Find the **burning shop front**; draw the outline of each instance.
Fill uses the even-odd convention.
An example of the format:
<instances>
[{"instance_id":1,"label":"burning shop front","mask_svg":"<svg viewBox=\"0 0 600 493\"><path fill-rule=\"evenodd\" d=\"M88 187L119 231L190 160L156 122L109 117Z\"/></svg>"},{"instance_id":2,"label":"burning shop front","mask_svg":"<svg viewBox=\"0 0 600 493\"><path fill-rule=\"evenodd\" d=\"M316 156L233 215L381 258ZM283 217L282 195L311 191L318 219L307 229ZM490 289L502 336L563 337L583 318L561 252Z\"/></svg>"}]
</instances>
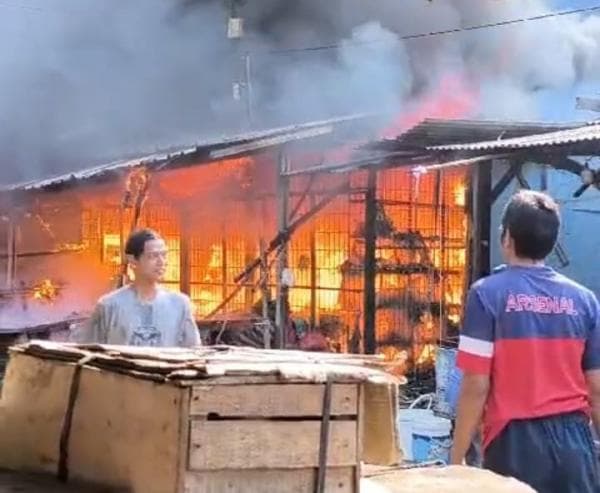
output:
<instances>
[{"instance_id":1,"label":"burning shop front","mask_svg":"<svg viewBox=\"0 0 600 493\"><path fill-rule=\"evenodd\" d=\"M316 348L353 352L382 352L403 373L408 367L431 366L437 343L457 330L466 283L471 217L469 205L471 169L462 165L415 170L414 163L427 164L426 157L420 153L356 150L357 135L338 131L346 122L323 122L304 126L259 133L166 154L121 162L54 179L4 188L1 229L4 284L0 297L0 326L6 335L45 331L65 337L65 331L53 332L85 319L99 295L119 285L128 274L121 255L124 240L133 228L148 226L163 234L169 249L165 287L190 294L198 321L207 342Z\"/></svg>"}]
</instances>

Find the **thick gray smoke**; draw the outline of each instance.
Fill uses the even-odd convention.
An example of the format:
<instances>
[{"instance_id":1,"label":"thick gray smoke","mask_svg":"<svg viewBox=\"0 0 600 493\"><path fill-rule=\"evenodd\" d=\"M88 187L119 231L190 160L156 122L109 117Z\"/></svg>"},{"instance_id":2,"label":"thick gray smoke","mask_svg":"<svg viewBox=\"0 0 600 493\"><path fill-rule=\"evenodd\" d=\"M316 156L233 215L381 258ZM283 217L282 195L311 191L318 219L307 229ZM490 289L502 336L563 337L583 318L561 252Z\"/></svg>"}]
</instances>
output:
<instances>
[{"instance_id":1,"label":"thick gray smoke","mask_svg":"<svg viewBox=\"0 0 600 493\"><path fill-rule=\"evenodd\" d=\"M550 0L249 0L239 2L215 0L0 0L0 183L40 177L155 148L186 144L211 136L242 131L248 128L287 124L363 111L400 113L411 104L434 93L447 75L464 80L475 103L466 116L513 118L536 118L538 97L542 92L568 87L580 81L593 79L600 71L600 17L571 16L487 30L401 41L400 36L442 30L545 13L556 7ZM251 118L249 122L243 87L240 101L233 97L233 82L245 80L244 54L250 52ZM245 22L245 36L240 40L227 39L227 23L232 3ZM285 49L333 45L333 49L285 52Z\"/></svg>"}]
</instances>

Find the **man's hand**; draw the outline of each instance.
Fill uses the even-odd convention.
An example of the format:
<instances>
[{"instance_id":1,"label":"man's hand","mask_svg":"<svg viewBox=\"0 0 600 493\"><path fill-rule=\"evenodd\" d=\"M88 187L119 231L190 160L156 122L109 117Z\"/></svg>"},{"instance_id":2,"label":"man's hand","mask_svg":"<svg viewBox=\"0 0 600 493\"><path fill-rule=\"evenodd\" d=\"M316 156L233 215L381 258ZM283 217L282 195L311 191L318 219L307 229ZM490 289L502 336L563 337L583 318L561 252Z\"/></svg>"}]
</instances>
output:
<instances>
[{"instance_id":1,"label":"man's hand","mask_svg":"<svg viewBox=\"0 0 600 493\"><path fill-rule=\"evenodd\" d=\"M454 440L450 460L451 464L457 465L461 465L463 461L477 429L480 423L490 387L490 380L488 375L469 374L465 374L462 383L458 405L456 423L454 433Z\"/></svg>"}]
</instances>

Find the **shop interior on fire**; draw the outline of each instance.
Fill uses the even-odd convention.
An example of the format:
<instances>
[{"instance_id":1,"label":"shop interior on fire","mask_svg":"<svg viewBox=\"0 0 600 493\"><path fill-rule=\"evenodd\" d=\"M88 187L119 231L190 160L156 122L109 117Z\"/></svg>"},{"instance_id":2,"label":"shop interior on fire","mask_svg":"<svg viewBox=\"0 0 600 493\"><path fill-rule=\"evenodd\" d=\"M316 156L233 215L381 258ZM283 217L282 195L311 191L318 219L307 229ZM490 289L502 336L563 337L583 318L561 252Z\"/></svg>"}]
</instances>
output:
<instances>
[{"instance_id":1,"label":"shop interior on fire","mask_svg":"<svg viewBox=\"0 0 600 493\"><path fill-rule=\"evenodd\" d=\"M122 255L123 241L136 226L156 229L166 240L169 250L165 287L190 295L205 342L263 347L296 347L344 352L383 353L397 375L433 367L435 347L457 335L464 293L471 279L489 268L489 207L500 191L491 189L491 160L505 158L507 150L452 149L466 142L492 140L501 131L507 142L527 135L565 131L561 128L470 122L428 121L398 137L358 147L356 135L339 137L337 128L349 122L326 122L223 141L177 152L108 165L74 175L14 187L2 193L2 274L5 282L0 295L0 324L3 334L63 338L68 328L84 322L99 295L118 286L128 274ZM503 188L516 174L513 165L495 188ZM445 160L431 145L445 146Z\"/></svg>"}]
</instances>

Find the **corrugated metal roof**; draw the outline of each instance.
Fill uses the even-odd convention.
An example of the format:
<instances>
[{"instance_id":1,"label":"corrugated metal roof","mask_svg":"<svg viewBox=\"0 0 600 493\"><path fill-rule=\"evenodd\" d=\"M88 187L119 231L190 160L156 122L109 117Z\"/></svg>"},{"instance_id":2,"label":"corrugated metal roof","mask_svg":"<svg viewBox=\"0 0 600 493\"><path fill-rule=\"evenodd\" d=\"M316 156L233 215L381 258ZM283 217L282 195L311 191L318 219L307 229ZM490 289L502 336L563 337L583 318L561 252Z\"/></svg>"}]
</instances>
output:
<instances>
[{"instance_id":1,"label":"corrugated metal roof","mask_svg":"<svg viewBox=\"0 0 600 493\"><path fill-rule=\"evenodd\" d=\"M427 119L394 139L386 139L370 143L365 147L375 150L395 151L402 150L423 150L434 146L458 144L521 137L528 135L539 134L578 127L582 124L566 123L560 124L537 122L508 122L485 120L461 120Z\"/></svg>"},{"instance_id":2,"label":"corrugated metal roof","mask_svg":"<svg viewBox=\"0 0 600 493\"><path fill-rule=\"evenodd\" d=\"M600 124L595 123L563 130L512 138L491 140L447 145L438 145L430 146L426 149L436 151L475 151L506 150L536 148L546 146L560 146L585 143L600 143Z\"/></svg>"},{"instance_id":3,"label":"corrugated metal roof","mask_svg":"<svg viewBox=\"0 0 600 493\"><path fill-rule=\"evenodd\" d=\"M285 143L331 134L338 125L372 117L373 115L360 114L344 117L246 133L230 137L217 138L200 142L192 146L145 154L133 158L115 161L86 169L62 174L48 178L18 183L0 187L0 192L21 192L46 189L61 186L78 183L91 179L97 179L119 173L123 170L142 165L155 169L161 169L179 164L191 158L206 162L250 153L258 150L281 145Z\"/></svg>"},{"instance_id":4,"label":"corrugated metal roof","mask_svg":"<svg viewBox=\"0 0 600 493\"><path fill-rule=\"evenodd\" d=\"M39 190L71 182L78 182L93 178L98 178L124 169L128 169L146 163L154 163L165 162L170 158L171 154L152 154L132 159L123 160L101 165L75 172L66 173L45 179L23 182L0 187L0 192L24 191ZM181 156L195 153L196 147L180 150L176 154Z\"/></svg>"}]
</instances>

